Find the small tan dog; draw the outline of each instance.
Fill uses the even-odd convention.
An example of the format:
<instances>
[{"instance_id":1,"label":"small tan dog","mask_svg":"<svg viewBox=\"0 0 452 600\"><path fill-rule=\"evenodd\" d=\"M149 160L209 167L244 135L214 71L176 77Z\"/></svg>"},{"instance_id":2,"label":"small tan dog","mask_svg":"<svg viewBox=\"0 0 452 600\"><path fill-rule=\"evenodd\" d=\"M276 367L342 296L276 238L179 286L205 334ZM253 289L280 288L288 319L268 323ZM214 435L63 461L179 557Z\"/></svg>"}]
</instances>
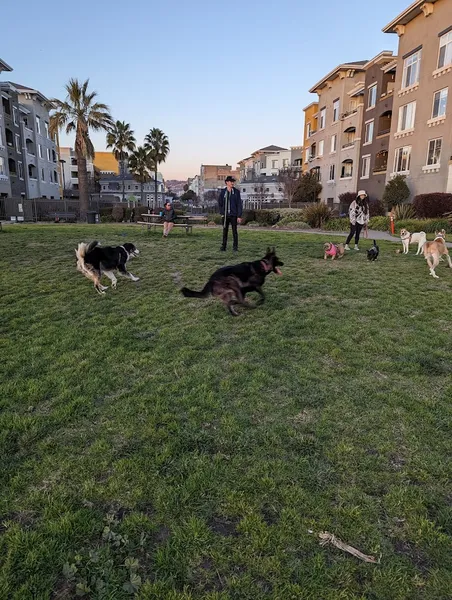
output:
<instances>
[{"instance_id":1,"label":"small tan dog","mask_svg":"<svg viewBox=\"0 0 452 600\"><path fill-rule=\"evenodd\" d=\"M438 265L443 255L445 255L447 259L450 268L452 268L452 261L450 257L448 249L445 243L445 239L446 233L444 229L439 232L435 232L435 239L430 242L426 242L422 248L430 270L430 274L435 278L439 278L436 274L435 269Z\"/></svg>"},{"instance_id":2,"label":"small tan dog","mask_svg":"<svg viewBox=\"0 0 452 600\"><path fill-rule=\"evenodd\" d=\"M326 261L328 257L331 256L332 260L339 259L343 257L345 252L344 244L340 243L341 244L334 244L327 241L324 245L324 258Z\"/></svg>"},{"instance_id":3,"label":"small tan dog","mask_svg":"<svg viewBox=\"0 0 452 600\"><path fill-rule=\"evenodd\" d=\"M418 243L418 248L416 254L418 256L421 252L423 247L426 242L426 236L425 232L419 232L411 234L410 232L405 229L401 229L400 234L403 246L403 253L408 255L409 251L409 245L412 243Z\"/></svg>"}]
</instances>

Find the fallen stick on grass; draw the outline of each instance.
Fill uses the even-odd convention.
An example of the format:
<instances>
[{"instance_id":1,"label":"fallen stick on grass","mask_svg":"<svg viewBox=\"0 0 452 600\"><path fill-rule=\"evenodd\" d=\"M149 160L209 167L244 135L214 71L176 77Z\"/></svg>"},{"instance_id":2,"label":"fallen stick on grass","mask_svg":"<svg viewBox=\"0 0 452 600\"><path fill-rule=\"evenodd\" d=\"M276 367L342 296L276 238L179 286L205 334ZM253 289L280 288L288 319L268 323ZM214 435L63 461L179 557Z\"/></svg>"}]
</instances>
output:
<instances>
[{"instance_id":1,"label":"fallen stick on grass","mask_svg":"<svg viewBox=\"0 0 452 600\"><path fill-rule=\"evenodd\" d=\"M379 561L373 557L366 555L362 553L358 550L336 538L334 535L328 532L323 532L319 534L321 541L320 543L323 547L330 543L336 547L349 553L361 560L371 563L378 563Z\"/></svg>"}]
</instances>

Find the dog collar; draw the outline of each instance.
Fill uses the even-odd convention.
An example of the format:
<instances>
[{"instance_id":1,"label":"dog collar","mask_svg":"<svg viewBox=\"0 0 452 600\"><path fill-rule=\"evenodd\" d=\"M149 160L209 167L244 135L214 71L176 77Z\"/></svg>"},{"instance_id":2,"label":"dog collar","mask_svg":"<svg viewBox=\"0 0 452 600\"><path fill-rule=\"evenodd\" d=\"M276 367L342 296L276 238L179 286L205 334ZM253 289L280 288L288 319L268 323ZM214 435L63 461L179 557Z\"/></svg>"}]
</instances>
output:
<instances>
[{"instance_id":1,"label":"dog collar","mask_svg":"<svg viewBox=\"0 0 452 600\"><path fill-rule=\"evenodd\" d=\"M403 240L409 239L411 241L412 234L411 233L406 236L401 238Z\"/></svg>"},{"instance_id":2,"label":"dog collar","mask_svg":"<svg viewBox=\"0 0 452 600\"><path fill-rule=\"evenodd\" d=\"M129 258L129 254L128 252L125 248L125 247L121 245L120 248L122 248L126 253Z\"/></svg>"}]
</instances>

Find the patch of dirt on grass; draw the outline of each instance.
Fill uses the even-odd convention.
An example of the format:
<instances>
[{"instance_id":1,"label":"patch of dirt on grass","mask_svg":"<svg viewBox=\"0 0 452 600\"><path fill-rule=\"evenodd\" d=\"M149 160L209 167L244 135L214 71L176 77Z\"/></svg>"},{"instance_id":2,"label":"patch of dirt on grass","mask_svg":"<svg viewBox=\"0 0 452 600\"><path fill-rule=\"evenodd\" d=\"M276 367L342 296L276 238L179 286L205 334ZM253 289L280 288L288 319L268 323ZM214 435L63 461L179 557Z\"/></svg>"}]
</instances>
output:
<instances>
[{"instance_id":1,"label":"patch of dirt on grass","mask_svg":"<svg viewBox=\"0 0 452 600\"><path fill-rule=\"evenodd\" d=\"M208 523L209 528L215 533L220 535L224 537L238 537L239 533L237 531L236 527L239 520L221 516L213 516Z\"/></svg>"},{"instance_id":2,"label":"patch of dirt on grass","mask_svg":"<svg viewBox=\"0 0 452 600\"><path fill-rule=\"evenodd\" d=\"M412 544L406 541L398 539L394 539L393 542L394 549L396 553L401 554L408 558L415 566L421 573L426 574L429 572L430 562L428 558L423 554L421 550Z\"/></svg>"},{"instance_id":3,"label":"patch of dirt on grass","mask_svg":"<svg viewBox=\"0 0 452 600\"><path fill-rule=\"evenodd\" d=\"M311 423L314 419L315 411L307 409L305 409L299 413L293 417L292 416L292 421L296 424L306 424Z\"/></svg>"}]
</instances>

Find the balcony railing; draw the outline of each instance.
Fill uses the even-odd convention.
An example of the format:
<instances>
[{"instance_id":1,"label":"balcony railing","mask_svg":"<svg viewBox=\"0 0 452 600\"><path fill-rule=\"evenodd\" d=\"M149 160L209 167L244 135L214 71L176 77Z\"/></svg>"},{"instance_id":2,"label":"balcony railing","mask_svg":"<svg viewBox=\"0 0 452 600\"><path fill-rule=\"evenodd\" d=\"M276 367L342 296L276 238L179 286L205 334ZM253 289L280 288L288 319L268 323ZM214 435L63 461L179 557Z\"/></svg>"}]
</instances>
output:
<instances>
[{"instance_id":1,"label":"balcony railing","mask_svg":"<svg viewBox=\"0 0 452 600\"><path fill-rule=\"evenodd\" d=\"M313 135L317 133L317 130L311 130L308 137L312 137Z\"/></svg>"},{"instance_id":2,"label":"balcony railing","mask_svg":"<svg viewBox=\"0 0 452 600\"><path fill-rule=\"evenodd\" d=\"M385 135L390 133L390 128L385 129L381 130L380 130L377 135L378 136L380 136Z\"/></svg>"},{"instance_id":3,"label":"balcony railing","mask_svg":"<svg viewBox=\"0 0 452 600\"><path fill-rule=\"evenodd\" d=\"M355 145L355 141L353 141L342 145L342 149L349 148Z\"/></svg>"},{"instance_id":4,"label":"balcony railing","mask_svg":"<svg viewBox=\"0 0 452 600\"><path fill-rule=\"evenodd\" d=\"M359 109L355 108L345 112L340 115L340 120L343 120L348 117L358 112L358 110Z\"/></svg>"},{"instance_id":5,"label":"balcony railing","mask_svg":"<svg viewBox=\"0 0 452 600\"><path fill-rule=\"evenodd\" d=\"M387 170L387 164L381 164L383 165L378 165L373 168L373 173L386 172Z\"/></svg>"}]
</instances>

